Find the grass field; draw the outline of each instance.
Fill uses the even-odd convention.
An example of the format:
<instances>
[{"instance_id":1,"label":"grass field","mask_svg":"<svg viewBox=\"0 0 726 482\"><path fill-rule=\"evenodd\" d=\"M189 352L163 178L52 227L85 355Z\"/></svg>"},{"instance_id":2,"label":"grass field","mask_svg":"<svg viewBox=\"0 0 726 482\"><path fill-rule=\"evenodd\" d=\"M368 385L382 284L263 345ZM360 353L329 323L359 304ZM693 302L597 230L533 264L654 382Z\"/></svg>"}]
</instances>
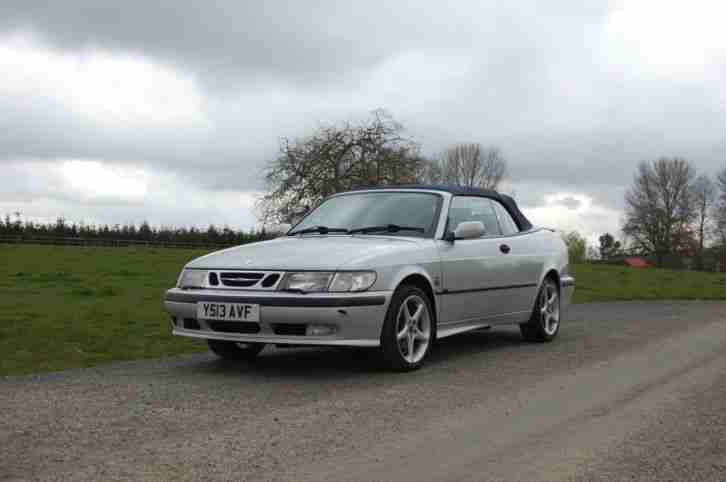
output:
<instances>
[{"instance_id":1,"label":"grass field","mask_svg":"<svg viewBox=\"0 0 726 482\"><path fill-rule=\"evenodd\" d=\"M168 319L161 308L164 289L173 286L182 264L204 252L186 250L138 248L96 248L0 245L0 375L20 374L88 366L115 360L127 360L171 355L207 349L203 343L171 336ZM639 270L610 266L580 265L575 267L577 282L575 302L641 299L726 299L726 275L649 269Z\"/></svg>"},{"instance_id":2,"label":"grass field","mask_svg":"<svg viewBox=\"0 0 726 482\"><path fill-rule=\"evenodd\" d=\"M681 271L651 268L643 269L604 265L583 264L575 266L574 273L576 279L575 302L580 303L600 301L633 300L693 300L726 299L726 274L690 271Z\"/></svg>"},{"instance_id":3,"label":"grass field","mask_svg":"<svg viewBox=\"0 0 726 482\"><path fill-rule=\"evenodd\" d=\"M177 354L198 350L203 346L190 340L170 336L168 318L162 311L162 295L165 289L173 285L183 263L203 252L171 249L127 248L95 248L7 245L0 245L0 368L0 375L28 373L94 365L113 360L126 360Z\"/></svg>"}]
</instances>

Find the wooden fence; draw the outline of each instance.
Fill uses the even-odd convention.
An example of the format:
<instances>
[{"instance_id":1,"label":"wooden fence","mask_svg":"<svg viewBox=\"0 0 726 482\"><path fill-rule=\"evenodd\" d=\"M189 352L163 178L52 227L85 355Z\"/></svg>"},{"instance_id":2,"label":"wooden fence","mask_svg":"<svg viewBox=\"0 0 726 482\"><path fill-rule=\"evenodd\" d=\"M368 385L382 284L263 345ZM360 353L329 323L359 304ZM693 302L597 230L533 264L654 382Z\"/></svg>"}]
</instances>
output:
<instances>
[{"instance_id":1,"label":"wooden fence","mask_svg":"<svg viewBox=\"0 0 726 482\"><path fill-rule=\"evenodd\" d=\"M121 239L105 239L70 237L34 237L24 236L0 235L0 244L23 244L46 245L80 246L109 247L132 247L165 248L202 249L220 249L236 245L239 243L189 243L170 241L127 240Z\"/></svg>"}]
</instances>

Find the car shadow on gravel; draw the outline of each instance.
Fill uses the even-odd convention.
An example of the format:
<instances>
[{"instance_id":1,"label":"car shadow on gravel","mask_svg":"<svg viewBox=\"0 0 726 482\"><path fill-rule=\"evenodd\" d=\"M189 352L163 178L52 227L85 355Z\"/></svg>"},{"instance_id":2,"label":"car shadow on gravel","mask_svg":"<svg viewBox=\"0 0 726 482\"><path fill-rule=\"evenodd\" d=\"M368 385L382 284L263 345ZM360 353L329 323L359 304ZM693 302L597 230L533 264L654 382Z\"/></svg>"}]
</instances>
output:
<instances>
[{"instance_id":1,"label":"car shadow on gravel","mask_svg":"<svg viewBox=\"0 0 726 482\"><path fill-rule=\"evenodd\" d=\"M228 375L235 374L247 377L317 378L321 379L338 378L350 378L358 375L365 376L375 373L391 373L382 363L378 349L335 348L327 347L297 347L293 348L267 347L259 357L252 362L223 360L215 358L195 361L189 368L192 372L210 374ZM528 344L521 338L519 331L506 328L499 328L494 330L476 331L450 337L439 341L421 371L424 372L460 359L492 355L504 349L527 349Z\"/></svg>"},{"instance_id":2,"label":"car shadow on gravel","mask_svg":"<svg viewBox=\"0 0 726 482\"><path fill-rule=\"evenodd\" d=\"M480 330L452 336L439 341L436 348L432 353L427 363L433 365L448 363L461 358L469 358L480 355L485 356L494 354L503 350L520 349L525 350L531 345L523 340L518 328L500 327L489 330Z\"/></svg>"}]
</instances>

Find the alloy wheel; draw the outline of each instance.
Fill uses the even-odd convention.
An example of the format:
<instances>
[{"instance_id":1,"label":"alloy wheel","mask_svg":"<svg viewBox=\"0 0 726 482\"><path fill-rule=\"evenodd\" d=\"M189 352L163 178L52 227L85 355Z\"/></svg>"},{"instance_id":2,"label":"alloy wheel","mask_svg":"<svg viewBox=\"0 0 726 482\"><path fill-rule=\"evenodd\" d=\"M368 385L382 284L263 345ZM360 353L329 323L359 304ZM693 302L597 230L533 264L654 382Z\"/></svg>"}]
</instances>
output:
<instances>
[{"instance_id":1,"label":"alloy wheel","mask_svg":"<svg viewBox=\"0 0 726 482\"><path fill-rule=\"evenodd\" d=\"M414 364L420 361L425 355L429 345L431 336L431 318L427 303L418 295L414 294L407 297L401 305L398 312L396 320L396 335L399 352L404 359L410 364Z\"/></svg>"},{"instance_id":2,"label":"alloy wheel","mask_svg":"<svg viewBox=\"0 0 726 482\"><path fill-rule=\"evenodd\" d=\"M541 291L539 303L540 320L545 333L549 336L553 336L557 331L559 325L560 315L560 305L559 301L558 290L553 281L547 280Z\"/></svg>"}]
</instances>

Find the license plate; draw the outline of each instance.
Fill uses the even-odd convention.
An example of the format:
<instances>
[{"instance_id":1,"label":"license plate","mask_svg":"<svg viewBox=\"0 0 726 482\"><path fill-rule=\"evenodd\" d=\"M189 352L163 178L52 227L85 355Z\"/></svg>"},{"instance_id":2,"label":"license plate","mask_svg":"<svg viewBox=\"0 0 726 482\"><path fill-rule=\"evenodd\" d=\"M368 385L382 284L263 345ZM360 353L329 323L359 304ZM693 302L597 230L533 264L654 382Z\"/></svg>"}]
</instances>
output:
<instances>
[{"instance_id":1,"label":"license plate","mask_svg":"<svg viewBox=\"0 0 726 482\"><path fill-rule=\"evenodd\" d=\"M227 303L205 302L197 302L197 318L202 319L228 321L244 321L259 322L259 305L255 304Z\"/></svg>"}]
</instances>

